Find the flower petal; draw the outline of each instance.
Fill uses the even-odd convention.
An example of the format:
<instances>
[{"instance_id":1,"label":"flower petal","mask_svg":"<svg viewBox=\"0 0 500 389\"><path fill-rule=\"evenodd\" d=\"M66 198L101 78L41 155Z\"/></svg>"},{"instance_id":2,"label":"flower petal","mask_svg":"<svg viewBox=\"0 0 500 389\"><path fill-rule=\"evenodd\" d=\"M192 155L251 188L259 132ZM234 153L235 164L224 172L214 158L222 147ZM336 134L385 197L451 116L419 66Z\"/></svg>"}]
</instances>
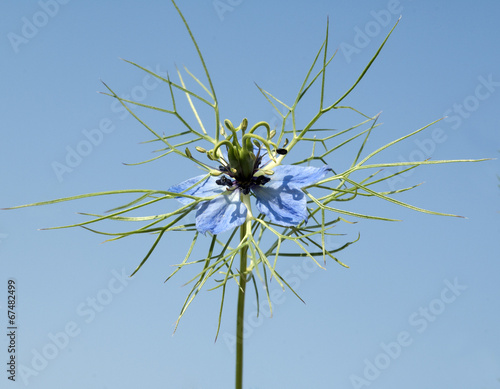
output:
<instances>
[{"instance_id":1,"label":"flower petal","mask_svg":"<svg viewBox=\"0 0 500 389\"><path fill-rule=\"evenodd\" d=\"M201 175L199 176L193 177L169 188L167 191L176 193L180 193L185 191L184 194L200 197L205 197L214 195L226 191L225 186L218 185L215 181L218 177L210 176L204 179L205 175ZM179 196L175 198L184 205L190 204L193 200L189 198ZM185 190L193 186L200 181L202 181L198 185L186 191Z\"/></svg>"},{"instance_id":2,"label":"flower petal","mask_svg":"<svg viewBox=\"0 0 500 389\"><path fill-rule=\"evenodd\" d=\"M204 233L208 231L214 234L218 234L228 230L239 226L245 222L247 212L247 208L240 200L240 190L235 190L219 196L212 200L202 202L197 206L196 219L196 227L199 232Z\"/></svg>"},{"instance_id":3,"label":"flower petal","mask_svg":"<svg viewBox=\"0 0 500 389\"><path fill-rule=\"evenodd\" d=\"M254 186L252 190L256 197L256 205L259 211L269 217L272 222L285 226L295 226L307 219L306 197L304 192L299 188L292 185L283 185L281 187L263 186Z\"/></svg>"},{"instance_id":4,"label":"flower petal","mask_svg":"<svg viewBox=\"0 0 500 389\"><path fill-rule=\"evenodd\" d=\"M323 179L332 169L326 165L318 168L309 166L309 167L292 165L279 165L273 169L275 173L271 176L268 176L272 179L267 186L276 187L280 187L282 182L283 184L291 183L296 187L300 188L311 185Z\"/></svg>"},{"instance_id":5,"label":"flower petal","mask_svg":"<svg viewBox=\"0 0 500 389\"><path fill-rule=\"evenodd\" d=\"M271 180L263 186L255 185L252 190L256 197L256 203L258 210L269 217L272 222L285 226L295 226L303 221L307 222L308 217L306 195L300 188L311 185L319 181L325 177L331 169L326 165L319 168L290 165L279 165L274 169L274 174L270 176Z\"/></svg>"}]
</instances>

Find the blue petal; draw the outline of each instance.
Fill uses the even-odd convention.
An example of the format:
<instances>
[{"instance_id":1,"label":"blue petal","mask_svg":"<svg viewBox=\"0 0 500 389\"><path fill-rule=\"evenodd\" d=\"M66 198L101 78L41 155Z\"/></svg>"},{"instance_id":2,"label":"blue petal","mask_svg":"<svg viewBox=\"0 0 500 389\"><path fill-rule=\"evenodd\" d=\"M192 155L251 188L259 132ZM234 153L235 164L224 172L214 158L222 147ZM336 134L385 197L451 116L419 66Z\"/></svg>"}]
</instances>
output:
<instances>
[{"instance_id":1,"label":"blue petal","mask_svg":"<svg viewBox=\"0 0 500 389\"><path fill-rule=\"evenodd\" d=\"M300 188L311 185L326 177L331 168L326 165L320 168L289 165L280 165L273 169L275 173L269 177L271 180L263 186L253 186L252 190L256 197L256 204L259 211L265 214L273 222L285 226L295 226L303 221L307 222L308 217L307 206L307 200L305 194Z\"/></svg>"},{"instance_id":2,"label":"blue petal","mask_svg":"<svg viewBox=\"0 0 500 389\"><path fill-rule=\"evenodd\" d=\"M208 177L204 180L205 175L201 175L189 179L179 184L170 187L167 191L176 193L180 193L184 191L194 185L198 182L201 181L198 185L184 192L184 194L200 197L205 197L212 196L216 194L221 193L225 191L225 186L221 186L216 183L217 177L211 176ZM184 205L190 204L193 200L189 198L184 197L179 197L175 198Z\"/></svg>"},{"instance_id":3,"label":"blue petal","mask_svg":"<svg viewBox=\"0 0 500 389\"><path fill-rule=\"evenodd\" d=\"M240 200L240 192L238 189L223 195L219 196L212 200L202 202L197 206L196 219L196 227L199 232L203 233L210 232L213 234L218 234L228 230L239 226L245 222L247 212L247 208Z\"/></svg>"},{"instance_id":4,"label":"blue petal","mask_svg":"<svg viewBox=\"0 0 500 389\"><path fill-rule=\"evenodd\" d=\"M259 211L269 217L272 222L285 226L295 226L307 219L306 197L303 191L299 188L292 185L285 185L277 188L269 186L254 186L252 190L256 197L256 205Z\"/></svg>"},{"instance_id":5,"label":"blue petal","mask_svg":"<svg viewBox=\"0 0 500 389\"><path fill-rule=\"evenodd\" d=\"M300 188L311 185L321 180L327 176L328 172L332 170L331 168L324 164L321 168L312 167L308 167L292 165L279 165L273 169L274 171L274 175L268 177L272 180L265 186L280 187L282 183L286 184L291 183L296 187Z\"/></svg>"}]
</instances>

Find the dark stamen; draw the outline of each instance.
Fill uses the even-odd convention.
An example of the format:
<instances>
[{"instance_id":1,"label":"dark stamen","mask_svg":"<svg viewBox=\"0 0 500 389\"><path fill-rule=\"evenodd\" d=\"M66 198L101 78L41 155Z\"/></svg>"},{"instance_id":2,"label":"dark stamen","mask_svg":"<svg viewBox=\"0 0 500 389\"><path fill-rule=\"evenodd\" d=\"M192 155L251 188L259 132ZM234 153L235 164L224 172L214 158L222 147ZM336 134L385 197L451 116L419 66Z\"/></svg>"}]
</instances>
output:
<instances>
[{"instance_id":1,"label":"dark stamen","mask_svg":"<svg viewBox=\"0 0 500 389\"><path fill-rule=\"evenodd\" d=\"M255 178L255 183L258 185L264 185L270 181L270 178L267 177L262 175Z\"/></svg>"},{"instance_id":2,"label":"dark stamen","mask_svg":"<svg viewBox=\"0 0 500 389\"><path fill-rule=\"evenodd\" d=\"M257 177L254 176L262 166L263 157L268 153L261 154L261 147L259 147L257 153L254 157L253 166L253 171L245 176L242 172L232 168L228 162L222 159L219 159L220 163L218 170L222 173L221 177L215 180L216 184L222 186L226 186L228 191L229 190L239 189L244 196L250 194L252 188L256 186L262 186L269 182L271 179L265 175L261 175ZM276 152L284 155L287 151L283 149L279 149Z\"/></svg>"},{"instance_id":3,"label":"dark stamen","mask_svg":"<svg viewBox=\"0 0 500 389\"><path fill-rule=\"evenodd\" d=\"M225 176L222 176L222 177L216 180L216 184L223 186L225 185L230 187L231 186L233 185L233 182Z\"/></svg>"}]
</instances>

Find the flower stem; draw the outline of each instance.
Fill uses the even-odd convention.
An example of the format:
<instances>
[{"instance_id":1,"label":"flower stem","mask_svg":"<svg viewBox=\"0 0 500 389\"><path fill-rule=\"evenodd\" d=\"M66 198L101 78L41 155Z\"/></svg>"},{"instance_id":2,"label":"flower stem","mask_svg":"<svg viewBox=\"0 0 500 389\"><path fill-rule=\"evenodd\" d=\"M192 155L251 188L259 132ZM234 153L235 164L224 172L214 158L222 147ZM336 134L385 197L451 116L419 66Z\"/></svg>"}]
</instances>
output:
<instances>
[{"instance_id":1,"label":"flower stem","mask_svg":"<svg viewBox=\"0 0 500 389\"><path fill-rule=\"evenodd\" d=\"M237 311L236 343L236 389L243 389L243 349L244 319L245 297L245 293L247 278L246 274L247 264L247 253L248 247L246 246L240 250L240 268L239 287ZM247 223L244 223L240 228L240 240L242 241L246 239L247 231Z\"/></svg>"}]
</instances>

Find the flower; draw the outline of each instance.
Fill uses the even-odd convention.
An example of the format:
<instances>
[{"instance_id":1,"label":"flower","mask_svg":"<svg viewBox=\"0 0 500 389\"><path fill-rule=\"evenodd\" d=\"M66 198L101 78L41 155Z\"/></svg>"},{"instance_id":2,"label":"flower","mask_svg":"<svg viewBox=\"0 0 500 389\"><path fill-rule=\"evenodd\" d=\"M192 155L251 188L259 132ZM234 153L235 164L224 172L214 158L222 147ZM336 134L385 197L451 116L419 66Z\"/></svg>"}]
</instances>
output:
<instances>
[{"instance_id":1,"label":"flower","mask_svg":"<svg viewBox=\"0 0 500 389\"><path fill-rule=\"evenodd\" d=\"M257 175L262 158L257 157L252 175L243 179L228 167L222 165L219 170L224 174L218 177L212 175L204 179L205 175L196 176L171 187L167 191L199 197L217 196L213 199L200 202L196 207L196 227L199 232L206 233L218 234L241 225L245 222L247 215L247 209L241 200L241 196L253 193L256 199L256 205L258 210L269 218L274 223L284 226L296 226L303 221L307 222L308 216L306 196L301 188L312 185L324 178L331 169L327 166L318 167L307 167L291 165L279 165L273 168L274 173L270 176L262 175ZM185 205L194 201L188 197L177 197L178 201Z\"/></svg>"}]
</instances>

